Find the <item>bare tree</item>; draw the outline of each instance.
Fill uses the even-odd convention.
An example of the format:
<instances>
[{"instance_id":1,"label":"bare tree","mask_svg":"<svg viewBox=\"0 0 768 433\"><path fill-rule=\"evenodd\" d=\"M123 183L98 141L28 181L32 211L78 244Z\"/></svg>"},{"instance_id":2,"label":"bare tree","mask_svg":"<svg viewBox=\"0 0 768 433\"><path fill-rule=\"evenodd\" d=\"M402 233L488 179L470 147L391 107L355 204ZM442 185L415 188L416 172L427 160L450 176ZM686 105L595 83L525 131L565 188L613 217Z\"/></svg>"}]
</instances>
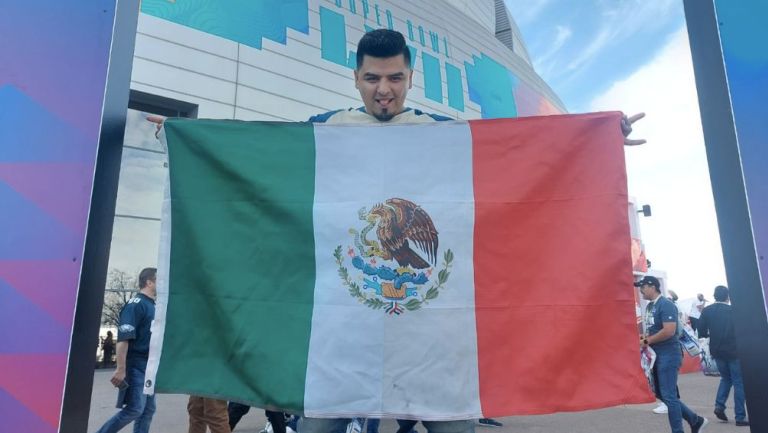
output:
<instances>
[{"instance_id":1,"label":"bare tree","mask_svg":"<svg viewBox=\"0 0 768 433\"><path fill-rule=\"evenodd\" d=\"M125 305L133 296L138 289L136 277L124 271L117 269L110 269L108 276L107 287L104 300L104 304L102 314L102 324L117 327L119 324L120 313Z\"/></svg>"}]
</instances>

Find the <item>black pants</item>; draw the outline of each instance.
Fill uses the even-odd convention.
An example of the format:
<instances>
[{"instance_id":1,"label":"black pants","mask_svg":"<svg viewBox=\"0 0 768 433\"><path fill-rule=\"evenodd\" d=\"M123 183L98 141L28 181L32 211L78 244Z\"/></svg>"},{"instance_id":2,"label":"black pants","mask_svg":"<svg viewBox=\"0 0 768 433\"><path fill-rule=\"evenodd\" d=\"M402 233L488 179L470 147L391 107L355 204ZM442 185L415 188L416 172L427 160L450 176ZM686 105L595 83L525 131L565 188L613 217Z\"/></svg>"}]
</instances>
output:
<instances>
[{"instance_id":1,"label":"black pants","mask_svg":"<svg viewBox=\"0 0 768 433\"><path fill-rule=\"evenodd\" d=\"M419 421L409 420L405 420L397 419L397 421L399 428L396 433L410 433L414 428L418 422Z\"/></svg>"},{"instance_id":2,"label":"black pants","mask_svg":"<svg viewBox=\"0 0 768 433\"><path fill-rule=\"evenodd\" d=\"M689 317L691 328L696 332L698 328L698 325L699 319L691 317Z\"/></svg>"},{"instance_id":3,"label":"black pants","mask_svg":"<svg viewBox=\"0 0 768 433\"><path fill-rule=\"evenodd\" d=\"M249 412L250 406L234 402L229 402L228 407L229 423L231 431L233 430L242 417ZM265 410L265 414L272 426L274 433L286 433L286 423L284 414L280 412Z\"/></svg>"}]
</instances>

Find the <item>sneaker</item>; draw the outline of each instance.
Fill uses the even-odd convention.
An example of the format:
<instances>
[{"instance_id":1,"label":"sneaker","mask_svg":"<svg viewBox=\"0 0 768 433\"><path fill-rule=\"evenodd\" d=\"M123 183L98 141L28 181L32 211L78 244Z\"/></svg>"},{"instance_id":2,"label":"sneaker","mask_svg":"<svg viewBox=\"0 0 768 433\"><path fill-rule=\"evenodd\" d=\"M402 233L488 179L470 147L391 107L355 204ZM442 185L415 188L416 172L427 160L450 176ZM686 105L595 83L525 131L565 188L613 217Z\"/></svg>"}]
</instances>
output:
<instances>
[{"instance_id":1,"label":"sneaker","mask_svg":"<svg viewBox=\"0 0 768 433\"><path fill-rule=\"evenodd\" d=\"M498 427L504 426L502 425L504 424L500 422L490 418L482 418L478 420L478 423L485 426Z\"/></svg>"},{"instance_id":2,"label":"sneaker","mask_svg":"<svg viewBox=\"0 0 768 433\"><path fill-rule=\"evenodd\" d=\"M708 423L708 419L704 417L699 416L697 421L696 423L691 425L691 433L697 433L701 432Z\"/></svg>"},{"instance_id":3,"label":"sneaker","mask_svg":"<svg viewBox=\"0 0 768 433\"><path fill-rule=\"evenodd\" d=\"M750 426L750 425L749 421L745 420L739 421L737 420L735 423L736 426Z\"/></svg>"},{"instance_id":4,"label":"sneaker","mask_svg":"<svg viewBox=\"0 0 768 433\"><path fill-rule=\"evenodd\" d=\"M725 410L721 408L715 408L714 413L717 418L722 421L726 422L729 420L728 419L725 413Z\"/></svg>"},{"instance_id":5,"label":"sneaker","mask_svg":"<svg viewBox=\"0 0 768 433\"><path fill-rule=\"evenodd\" d=\"M661 402L657 407L652 410L653 413L660 414L664 414L668 413L668 409L665 403Z\"/></svg>"}]
</instances>

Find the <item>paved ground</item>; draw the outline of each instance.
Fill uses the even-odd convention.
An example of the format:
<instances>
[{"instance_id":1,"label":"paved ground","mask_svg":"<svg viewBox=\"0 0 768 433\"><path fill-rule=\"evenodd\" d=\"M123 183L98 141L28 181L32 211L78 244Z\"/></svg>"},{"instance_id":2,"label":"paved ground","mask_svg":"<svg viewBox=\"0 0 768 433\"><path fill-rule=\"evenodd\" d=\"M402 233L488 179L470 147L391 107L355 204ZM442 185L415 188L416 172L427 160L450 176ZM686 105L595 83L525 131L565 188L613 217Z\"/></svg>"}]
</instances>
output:
<instances>
[{"instance_id":1,"label":"paved ground","mask_svg":"<svg viewBox=\"0 0 768 433\"><path fill-rule=\"evenodd\" d=\"M634 433L670 432L666 416L651 413L654 404L627 406L576 413L568 413L539 416L527 416L499 418L505 425L499 428L477 426L477 433L548 433L552 432L581 433L609 432ZM719 379L707 377L697 372L680 376L679 386L682 398L692 410L710 419L710 423L705 430L706 433L748 433L749 428L737 427L733 424L733 414L730 406L727 413L732 422L720 423L712 414L714 398ZM187 433L186 395L158 395L158 411L152 424L151 433ZM116 392L109 382L112 370L99 370L95 372L89 427L89 432L93 432L116 411L114 407ZM262 410L253 409L242 420L235 431L245 433L257 433L264 427L265 419ZM380 429L381 433L393 433L397 430L395 422L391 420L383 420ZM425 433L424 427L417 427L418 432ZM131 431L129 426L124 431Z\"/></svg>"}]
</instances>

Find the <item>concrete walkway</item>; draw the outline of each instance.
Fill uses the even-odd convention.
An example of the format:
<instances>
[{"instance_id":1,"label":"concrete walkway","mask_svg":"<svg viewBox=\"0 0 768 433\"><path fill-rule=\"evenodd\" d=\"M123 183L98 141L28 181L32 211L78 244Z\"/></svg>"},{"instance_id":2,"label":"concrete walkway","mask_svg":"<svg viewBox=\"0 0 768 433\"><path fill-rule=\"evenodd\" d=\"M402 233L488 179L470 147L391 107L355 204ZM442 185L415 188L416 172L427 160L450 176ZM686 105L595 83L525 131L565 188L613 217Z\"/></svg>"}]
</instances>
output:
<instances>
[{"instance_id":1,"label":"concrete walkway","mask_svg":"<svg viewBox=\"0 0 768 433\"><path fill-rule=\"evenodd\" d=\"M654 404L625 406L575 413L564 413L551 415L498 418L505 426L498 428L478 426L477 433L584 433L607 432L635 433L670 432L666 415L658 415L651 412ZM713 415L714 396L719 382L718 378L706 377L698 372L680 376L679 387L683 401L694 411L710 419L710 424L704 429L704 433L749 433L749 427L736 427L733 422L732 399L726 412L730 419L730 423L721 423ZM151 433L187 433L187 418L186 405L188 397L183 395L158 395L157 403L158 409L152 424ZM112 370L99 370L95 372L88 433L96 431L104 422L116 412L114 406L116 391L109 382ZM235 432L257 433L264 427L265 421L263 410L253 408L239 423ZM398 429L394 420L383 420L380 429L380 433L393 433ZM421 433L427 432L420 424L416 429ZM133 429L129 426L122 430L127 433ZM690 429L684 421L686 433Z\"/></svg>"}]
</instances>

